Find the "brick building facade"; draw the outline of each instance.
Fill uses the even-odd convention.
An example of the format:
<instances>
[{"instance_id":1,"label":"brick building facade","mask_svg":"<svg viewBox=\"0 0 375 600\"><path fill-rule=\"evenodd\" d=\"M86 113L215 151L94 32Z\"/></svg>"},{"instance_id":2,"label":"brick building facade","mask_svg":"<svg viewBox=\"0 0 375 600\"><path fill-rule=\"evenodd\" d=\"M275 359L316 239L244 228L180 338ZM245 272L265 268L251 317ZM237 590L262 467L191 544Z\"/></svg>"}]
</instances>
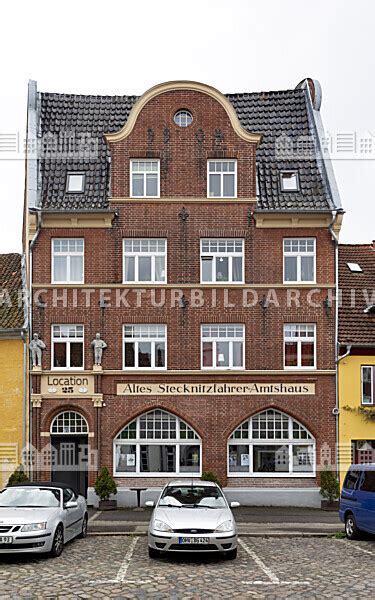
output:
<instances>
[{"instance_id":1,"label":"brick building facade","mask_svg":"<svg viewBox=\"0 0 375 600\"><path fill-rule=\"evenodd\" d=\"M29 249L29 270L32 283L32 328L46 343L41 366L32 371L32 404L33 444L40 457L33 476L69 480L94 500L93 486L99 466L108 466L119 486L119 504L135 503L135 488L143 488L143 499L153 495L168 478L198 476L204 471L213 471L223 482L229 496L233 494L245 503L318 505L319 466L335 460L335 304L336 240L342 213L330 163L320 158L320 86L308 79L291 91L225 95L203 84L177 82L156 86L142 96L104 97L38 93L34 81L29 86L28 138L42 140L68 132L78 137L88 136L89 154L58 156L44 146L43 156L28 164L25 239ZM99 366L94 364L93 341L98 332L105 344ZM298 139L310 142L310 155L298 154ZM283 155L279 147L287 139L295 145L292 153ZM55 467L44 460L52 446L56 450ZM67 467L83 455L79 471Z\"/></svg>"}]
</instances>

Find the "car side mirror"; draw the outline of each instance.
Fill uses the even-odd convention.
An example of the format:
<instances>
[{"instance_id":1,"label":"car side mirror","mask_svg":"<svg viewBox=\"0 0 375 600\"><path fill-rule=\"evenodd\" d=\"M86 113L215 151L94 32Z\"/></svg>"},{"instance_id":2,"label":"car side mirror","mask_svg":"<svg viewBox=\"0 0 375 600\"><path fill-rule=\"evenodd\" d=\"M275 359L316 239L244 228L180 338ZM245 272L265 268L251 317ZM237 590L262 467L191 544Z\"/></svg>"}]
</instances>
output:
<instances>
[{"instance_id":1,"label":"car side mirror","mask_svg":"<svg viewBox=\"0 0 375 600\"><path fill-rule=\"evenodd\" d=\"M230 502L230 507L232 508L236 508L240 507L240 503L237 501L232 501L234 502Z\"/></svg>"},{"instance_id":2,"label":"car side mirror","mask_svg":"<svg viewBox=\"0 0 375 600\"><path fill-rule=\"evenodd\" d=\"M151 507L151 508L155 506L155 502L151 500L145 502L145 506L150 507Z\"/></svg>"},{"instance_id":3,"label":"car side mirror","mask_svg":"<svg viewBox=\"0 0 375 600\"><path fill-rule=\"evenodd\" d=\"M75 501L69 501L65 503L64 508L68 509L72 508L76 508L78 507L78 503Z\"/></svg>"}]
</instances>

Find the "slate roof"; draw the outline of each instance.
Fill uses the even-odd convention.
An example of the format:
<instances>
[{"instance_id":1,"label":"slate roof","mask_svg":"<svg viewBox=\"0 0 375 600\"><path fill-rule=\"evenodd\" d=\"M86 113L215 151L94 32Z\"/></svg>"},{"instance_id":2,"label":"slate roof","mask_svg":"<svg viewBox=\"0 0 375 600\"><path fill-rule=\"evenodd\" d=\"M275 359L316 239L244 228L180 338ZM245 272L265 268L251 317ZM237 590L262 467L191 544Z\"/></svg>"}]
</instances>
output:
<instances>
[{"instance_id":1,"label":"slate roof","mask_svg":"<svg viewBox=\"0 0 375 600\"><path fill-rule=\"evenodd\" d=\"M5 329L18 329L23 327L24 323L24 309L23 305L18 306L18 291L23 289L22 278L21 255L16 253L9 254L0 254L0 297L3 301L0 304L0 330Z\"/></svg>"},{"instance_id":2,"label":"slate roof","mask_svg":"<svg viewBox=\"0 0 375 600\"><path fill-rule=\"evenodd\" d=\"M363 312L371 302L371 295L375 300L375 243L371 245L339 245L339 287L342 291L342 305L339 309L339 344L375 345L375 315ZM362 272L352 272L346 263L357 263L362 268ZM355 295L355 306L351 306L352 302L351 289Z\"/></svg>"},{"instance_id":3,"label":"slate roof","mask_svg":"<svg viewBox=\"0 0 375 600\"><path fill-rule=\"evenodd\" d=\"M40 113L40 133L42 137L58 135L62 131L73 131L77 134L89 134L97 140L99 153L97 158L89 160L76 159L56 160L51 156L40 161L42 179L41 204L44 209L109 209L110 181L110 153L102 133L118 131L125 123L138 96L99 96L41 93L39 97ZM295 142L301 136L308 136L315 140L317 135L309 114L305 90L299 88L294 90L254 93L228 94L228 98L234 107L243 127L251 132L261 133L263 137L257 151L257 164L259 195L257 209L262 210L329 210L333 208L324 170L318 160L278 160L275 156L275 140L285 134ZM280 191L279 175L281 169L298 169L301 190L289 193ZM69 170L86 172L85 194L66 194L66 175Z\"/></svg>"}]
</instances>

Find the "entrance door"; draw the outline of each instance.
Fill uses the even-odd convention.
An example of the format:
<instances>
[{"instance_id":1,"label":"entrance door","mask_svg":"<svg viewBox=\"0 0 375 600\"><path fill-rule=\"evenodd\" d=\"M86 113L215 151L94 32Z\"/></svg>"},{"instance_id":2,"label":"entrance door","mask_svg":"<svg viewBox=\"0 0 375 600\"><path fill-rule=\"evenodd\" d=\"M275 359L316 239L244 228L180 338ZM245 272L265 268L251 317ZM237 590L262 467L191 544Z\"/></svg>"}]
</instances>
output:
<instances>
[{"instance_id":1,"label":"entrance door","mask_svg":"<svg viewBox=\"0 0 375 600\"><path fill-rule=\"evenodd\" d=\"M54 458L51 473L51 479L55 482L65 483L71 487L78 493L87 496L88 474L87 470L88 464L88 436L66 435L51 435L51 445L53 448Z\"/></svg>"},{"instance_id":2,"label":"entrance door","mask_svg":"<svg viewBox=\"0 0 375 600\"><path fill-rule=\"evenodd\" d=\"M57 482L66 483L77 492L85 496L87 495L88 475L88 423L80 413L73 411L64 411L56 416L51 425L51 449L53 453L51 472L51 480Z\"/></svg>"}]
</instances>

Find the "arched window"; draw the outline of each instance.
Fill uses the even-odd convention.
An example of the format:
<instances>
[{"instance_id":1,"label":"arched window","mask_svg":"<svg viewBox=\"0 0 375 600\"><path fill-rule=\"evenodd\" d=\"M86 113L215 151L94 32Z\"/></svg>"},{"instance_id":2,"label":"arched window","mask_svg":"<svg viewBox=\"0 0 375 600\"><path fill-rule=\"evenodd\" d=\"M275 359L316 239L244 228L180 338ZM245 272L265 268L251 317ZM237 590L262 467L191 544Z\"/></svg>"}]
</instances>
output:
<instances>
[{"instance_id":1,"label":"arched window","mask_svg":"<svg viewBox=\"0 0 375 600\"><path fill-rule=\"evenodd\" d=\"M66 411L57 415L54 419L51 425L51 434L88 434L88 426L86 420L79 413L72 411Z\"/></svg>"},{"instance_id":2,"label":"arched window","mask_svg":"<svg viewBox=\"0 0 375 600\"><path fill-rule=\"evenodd\" d=\"M179 418L165 411L157 409L143 414L128 424L118 435L114 441L114 475L119 476L133 475L131 476L172 475L187 476L201 474L201 442L199 436L192 428Z\"/></svg>"},{"instance_id":3,"label":"arched window","mask_svg":"<svg viewBox=\"0 0 375 600\"><path fill-rule=\"evenodd\" d=\"M315 476L315 440L306 428L293 418L279 411L268 409L246 420L231 434L228 444L228 476L277 477L292 477Z\"/></svg>"}]
</instances>

